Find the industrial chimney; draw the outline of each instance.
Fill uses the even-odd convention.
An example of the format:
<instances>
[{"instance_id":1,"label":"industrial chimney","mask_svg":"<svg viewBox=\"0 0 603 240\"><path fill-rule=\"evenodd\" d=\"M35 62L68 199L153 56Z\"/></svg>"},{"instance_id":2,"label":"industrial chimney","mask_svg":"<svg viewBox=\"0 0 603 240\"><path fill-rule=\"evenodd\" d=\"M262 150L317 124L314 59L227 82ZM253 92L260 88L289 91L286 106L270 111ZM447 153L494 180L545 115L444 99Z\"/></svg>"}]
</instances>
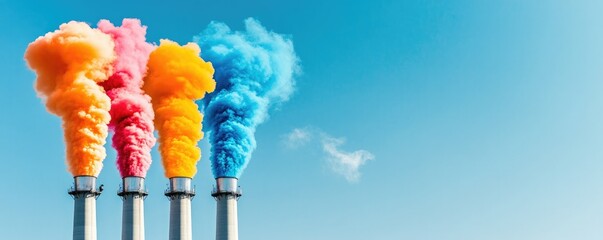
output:
<instances>
[{"instance_id":1,"label":"industrial chimney","mask_svg":"<svg viewBox=\"0 0 603 240\"><path fill-rule=\"evenodd\" d=\"M74 210L73 233L73 240L97 240L96 217L96 200L102 190L102 186L97 192L96 185L96 177L92 176L76 176L74 179L74 186L67 192L74 198Z\"/></svg>"},{"instance_id":2,"label":"industrial chimney","mask_svg":"<svg viewBox=\"0 0 603 240\"><path fill-rule=\"evenodd\" d=\"M144 200L148 194L145 188L144 181L145 179L141 177L125 177L122 179L123 183L122 188L117 195L121 197L123 201L122 224L122 240L145 240L144 215Z\"/></svg>"},{"instance_id":3,"label":"industrial chimney","mask_svg":"<svg viewBox=\"0 0 603 240\"><path fill-rule=\"evenodd\" d=\"M169 187L164 194L170 199L170 212L169 235L169 240L192 240L191 211L191 201L195 194L194 190L191 184L191 178L183 177L174 177L169 179L170 181Z\"/></svg>"},{"instance_id":4,"label":"industrial chimney","mask_svg":"<svg viewBox=\"0 0 603 240\"><path fill-rule=\"evenodd\" d=\"M242 194L238 186L238 179L236 178L221 177L216 179L216 187L212 193L212 195L217 202L216 229L216 240L238 240L238 225L237 202L239 198Z\"/></svg>"}]
</instances>

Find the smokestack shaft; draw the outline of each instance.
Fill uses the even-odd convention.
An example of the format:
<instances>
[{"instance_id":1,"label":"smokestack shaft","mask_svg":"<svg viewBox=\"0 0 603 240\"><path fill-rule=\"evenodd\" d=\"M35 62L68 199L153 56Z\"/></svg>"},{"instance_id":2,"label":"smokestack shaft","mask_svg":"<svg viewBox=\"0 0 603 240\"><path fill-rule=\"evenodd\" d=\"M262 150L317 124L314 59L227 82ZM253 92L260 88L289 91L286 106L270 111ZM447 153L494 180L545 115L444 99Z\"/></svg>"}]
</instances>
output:
<instances>
[{"instance_id":1,"label":"smokestack shaft","mask_svg":"<svg viewBox=\"0 0 603 240\"><path fill-rule=\"evenodd\" d=\"M192 240L191 211L191 198L180 198L178 199L171 200L170 207L170 214L169 237L170 240Z\"/></svg>"},{"instance_id":2,"label":"smokestack shaft","mask_svg":"<svg viewBox=\"0 0 603 240\"><path fill-rule=\"evenodd\" d=\"M138 177L125 177L123 180L123 189L118 195L122 197L123 201L122 224L122 240L145 240L144 214L144 199L147 195L144 185L144 178Z\"/></svg>"},{"instance_id":3,"label":"smokestack shaft","mask_svg":"<svg viewBox=\"0 0 603 240\"><path fill-rule=\"evenodd\" d=\"M75 198L74 211L73 236L74 240L97 240L96 225L96 200L93 196L91 197L81 197Z\"/></svg>"},{"instance_id":4,"label":"smokestack shaft","mask_svg":"<svg viewBox=\"0 0 603 240\"><path fill-rule=\"evenodd\" d=\"M216 224L216 240L238 240L238 220L237 203L238 199L241 195L237 185L239 181L235 178L216 178L217 184L216 190L212 194L217 201Z\"/></svg>"},{"instance_id":5,"label":"smokestack shaft","mask_svg":"<svg viewBox=\"0 0 603 240\"><path fill-rule=\"evenodd\" d=\"M74 210L73 233L73 240L97 240L96 217L96 199L101 193L95 190L96 184L96 177L90 176L76 176L74 179L74 187L68 192L74 199Z\"/></svg>"},{"instance_id":6,"label":"smokestack shaft","mask_svg":"<svg viewBox=\"0 0 603 240\"><path fill-rule=\"evenodd\" d=\"M191 179L189 178L175 177L170 179L170 187L165 194L170 200L170 212L169 235L169 240L192 240L192 234L191 201L195 194L191 184Z\"/></svg>"},{"instance_id":7,"label":"smokestack shaft","mask_svg":"<svg viewBox=\"0 0 603 240\"><path fill-rule=\"evenodd\" d=\"M142 198L134 195L127 195L123 197L123 208L122 231L122 240L145 240L144 213L144 203Z\"/></svg>"},{"instance_id":8,"label":"smokestack shaft","mask_svg":"<svg viewBox=\"0 0 603 240\"><path fill-rule=\"evenodd\" d=\"M237 204L237 200L233 197L227 196L229 197L222 197L217 200L217 206L216 229L216 240L238 240L238 227Z\"/></svg>"}]
</instances>

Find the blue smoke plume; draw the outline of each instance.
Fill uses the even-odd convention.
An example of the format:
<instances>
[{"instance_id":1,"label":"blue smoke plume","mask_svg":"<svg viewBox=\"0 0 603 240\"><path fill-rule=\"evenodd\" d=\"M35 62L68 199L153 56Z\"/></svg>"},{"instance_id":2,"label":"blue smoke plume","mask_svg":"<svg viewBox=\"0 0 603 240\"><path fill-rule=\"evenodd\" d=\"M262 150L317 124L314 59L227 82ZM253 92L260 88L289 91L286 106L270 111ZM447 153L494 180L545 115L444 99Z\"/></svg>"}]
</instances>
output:
<instances>
[{"instance_id":1,"label":"blue smoke plume","mask_svg":"<svg viewBox=\"0 0 603 240\"><path fill-rule=\"evenodd\" d=\"M293 91L295 82L293 77L298 70L298 59L294 51L292 41L285 36L268 31L255 19L250 18L245 20L245 32L232 31L225 23L213 22L199 35L193 39L200 45L203 59L212 63L215 70L216 90L200 101L200 105L205 114L203 122L204 130L209 133L209 140L211 144L211 163L214 177L239 177L249 161L252 153L256 147L255 134L256 127L267 119L269 109L274 105L286 101Z\"/></svg>"}]
</instances>

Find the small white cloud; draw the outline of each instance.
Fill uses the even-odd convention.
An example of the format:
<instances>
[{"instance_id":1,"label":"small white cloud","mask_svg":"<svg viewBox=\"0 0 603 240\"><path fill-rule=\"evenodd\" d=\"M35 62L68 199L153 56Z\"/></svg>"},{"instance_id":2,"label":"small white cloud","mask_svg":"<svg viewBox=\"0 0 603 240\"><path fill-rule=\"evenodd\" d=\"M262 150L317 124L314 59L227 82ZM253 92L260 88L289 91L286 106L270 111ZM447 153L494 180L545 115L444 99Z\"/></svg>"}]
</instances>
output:
<instances>
[{"instance_id":1,"label":"small white cloud","mask_svg":"<svg viewBox=\"0 0 603 240\"><path fill-rule=\"evenodd\" d=\"M365 150L357 150L352 152L348 152L338 149L345 141L341 139L331 137L323 133L321 137L323 149L327 156L327 160L332 171L345 177L348 182L358 182L361 175L359 168L366 163L366 162L375 158L373 154Z\"/></svg>"},{"instance_id":2,"label":"small white cloud","mask_svg":"<svg viewBox=\"0 0 603 240\"><path fill-rule=\"evenodd\" d=\"M319 139L329 168L333 172L344 177L347 181L351 183L359 181L361 176L360 167L370 160L374 160L375 158L373 154L366 150L362 150L362 149L351 152L347 152L340 149L340 146L344 144L345 140L342 138L335 138L330 136L319 129L311 127L307 127L303 128L295 128L290 132L282 136L282 143L288 148L293 149L305 146L312 141L315 137Z\"/></svg>"},{"instance_id":3,"label":"small white cloud","mask_svg":"<svg viewBox=\"0 0 603 240\"><path fill-rule=\"evenodd\" d=\"M309 130L300 128L295 128L289 133L285 135L284 140L284 144L289 148L297 148L302 146L308 143L311 139L311 134Z\"/></svg>"}]
</instances>

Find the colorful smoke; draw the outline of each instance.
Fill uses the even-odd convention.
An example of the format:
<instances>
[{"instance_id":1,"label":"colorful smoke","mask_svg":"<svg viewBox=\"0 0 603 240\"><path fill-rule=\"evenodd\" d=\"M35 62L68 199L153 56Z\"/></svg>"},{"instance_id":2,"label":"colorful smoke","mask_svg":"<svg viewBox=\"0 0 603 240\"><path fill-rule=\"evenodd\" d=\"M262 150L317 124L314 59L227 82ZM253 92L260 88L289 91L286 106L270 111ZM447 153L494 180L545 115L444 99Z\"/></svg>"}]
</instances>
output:
<instances>
[{"instance_id":1,"label":"colorful smoke","mask_svg":"<svg viewBox=\"0 0 603 240\"><path fill-rule=\"evenodd\" d=\"M111 100L111 121L108 127L114 131L112 139L112 146L117 150L117 167L122 177L134 176L145 177L151 163L150 151L155 143L153 121L154 115L149 97L142 92L142 79L146 72L146 66L150 53L154 47L145 41L146 27L142 27L139 19L123 19L121 27L116 27L107 20L101 20L98 24L98 28L103 32L110 35L115 43L115 51L118 57L113 64L114 72L107 80L101 83Z\"/></svg>"},{"instance_id":2,"label":"colorful smoke","mask_svg":"<svg viewBox=\"0 0 603 240\"><path fill-rule=\"evenodd\" d=\"M47 107L50 112L62 118L66 145L66 159L69 171L75 176L88 175L97 177L102 168L102 161L106 156L106 152L103 146L108 133L107 125L110 120L109 110L111 103L109 98L98 83L108 78L111 74L111 64L115 58L114 44L110 36L81 22L72 21L60 26L59 30L49 33L37 39L29 45L25 53L25 59L29 65L38 74L35 87L40 97L44 99Z\"/></svg>"},{"instance_id":3,"label":"colorful smoke","mask_svg":"<svg viewBox=\"0 0 603 240\"><path fill-rule=\"evenodd\" d=\"M161 154L166 177L193 177L196 172L196 164L202 153L196 143L204 137L201 128L202 116L195 101L204 97L205 93L212 92L215 88L215 82L212 78L214 71L211 63L206 62L199 57L200 49L198 45L193 43L181 46L174 42L167 40L161 40L160 45L150 55L147 75L144 80L143 90L151 96L153 108L155 112L155 125L159 134L159 150Z\"/></svg>"},{"instance_id":4,"label":"colorful smoke","mask_svg":"<svg viewBox=\"0 0 603 240\"><path fill-rule=\"evenodd\" d=\"M205 113L205 131L210 133L212 171L215 177L239 177L246 166L256 145L254 134L257 126L266 120L270 107L287 100L294 88L294 76L298 69L298 60L293 47L292 41L286 37L266 30L258 21L250 18L245 21L246 32L231 31L224 23L212 22L195 40L204 50L201 57L211 62L216 70L215 78L217 82L216 91L205 98L202 103Z\"/></svg>"}]
</instances>

